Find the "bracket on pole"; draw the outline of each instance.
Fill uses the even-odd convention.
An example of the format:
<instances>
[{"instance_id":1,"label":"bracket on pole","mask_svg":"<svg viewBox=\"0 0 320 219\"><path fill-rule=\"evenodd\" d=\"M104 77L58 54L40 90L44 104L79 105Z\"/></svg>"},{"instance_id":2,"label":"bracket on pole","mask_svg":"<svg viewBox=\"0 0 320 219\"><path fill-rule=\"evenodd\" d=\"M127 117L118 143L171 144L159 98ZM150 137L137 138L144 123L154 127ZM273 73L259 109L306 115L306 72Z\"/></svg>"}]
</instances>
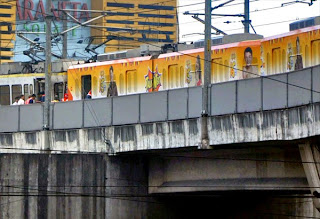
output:
<instances>
[{"instance_id":1,"label":"bracket on pole","mask_svg":"<svg viewBox=\"0 0 320 219\"><path fill-rule=\"evenodd\" d=\"M211 25L211 28L217 32L214 34L219 35L219 34L228 35L226 33L215 27ZM205 21L199 18L198 15L194 15L191 17L198 21L204 24L205 24Z\"/></svg>"}]
</instances>

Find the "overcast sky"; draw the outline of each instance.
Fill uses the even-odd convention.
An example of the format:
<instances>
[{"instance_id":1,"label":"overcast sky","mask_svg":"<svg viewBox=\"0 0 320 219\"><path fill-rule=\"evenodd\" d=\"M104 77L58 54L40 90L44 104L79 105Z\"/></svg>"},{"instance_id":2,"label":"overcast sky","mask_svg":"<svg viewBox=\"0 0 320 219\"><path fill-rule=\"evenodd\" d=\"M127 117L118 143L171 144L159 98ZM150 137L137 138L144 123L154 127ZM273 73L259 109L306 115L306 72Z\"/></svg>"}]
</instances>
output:
<instances>
[{"instance_id":1,"label":"overcast sky","mask_svg":"<svg viewBox=\"0 0 320 219\"><path fill-rule=\"evenodd\" d=\"M289 24L297 20L315 16L320 16L320 0L314 1L312 7L304 3L296 3L281 7L282 3L296 2L294 0L250 0L250 18L257 33L262 35L265 37L280 34L289 31ZM196 41L205 38L202 34L204 31L204 25L195 20L189 15L183 15L184 11L189 11L191 13L204 13L205 0L179 0L178 10L180 38L180 42ZM243 25L241 22L242 18L236 17L212 17L212 25L220 29L228 34L240 33L244 33ZM214 9L213 13L235 14L244 13L244 0L236 0L220 8L215 10ZM226 0L215 0L211 2L213 7L228 1ZM233 22L229 24L223 23L227 21ZM312 0L306 0L304 1L310 3ZM253 33L253 31L250 27L250 32ZM204 15L199 17L204 19Z\"/></svg>"}]
</instances>

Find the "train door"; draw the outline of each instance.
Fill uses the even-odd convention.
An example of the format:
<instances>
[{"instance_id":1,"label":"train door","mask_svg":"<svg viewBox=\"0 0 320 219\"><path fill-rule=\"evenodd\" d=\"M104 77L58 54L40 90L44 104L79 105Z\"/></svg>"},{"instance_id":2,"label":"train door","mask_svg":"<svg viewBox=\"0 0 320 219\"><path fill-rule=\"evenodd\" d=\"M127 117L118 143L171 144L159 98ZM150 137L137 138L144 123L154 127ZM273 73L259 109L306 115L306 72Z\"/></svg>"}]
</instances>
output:
<instances>
[{"instance_id":1,"label":"train door","mask_svg":"<svg viewBox=\"0 0 320 219\"><path fill-rule=\"evenodd\" d=\"M316 65L320 64L320 40L315 40L311 42L311 52L312 58L311 56L312 61L312 65Z\"/></svg>"},{"instance_id":2,"label":"train door","mask_svg":"<svg viewBox=\"0 0 320 219\"><path fill-rule=\"evenodd\" d=\"M85 99L87 95L89 92L90 90L91 92L91 75L85 75L81 77L81 87L82 99Z\"/></svg>"},{"instance_id":3,"label":"train door","mask_svg":"<svg viewBox=\"0 0 320 219\"><path fill-rule=\"evenodd\" d=\"M136 93L137 91L138 86L137 85L137 71L135 70L128 70L130 71L126 71L126 82L127 80L126 86L127 84L126 90L127 94L129 94Z\"/></svg>"},{"instance_id":4,"label":"train door","mask_svg":"<svg viewBox=\"0 0 320 219\"><path fill-rule=\"evenodd\" d=\"M168 86L169 84L168 88L170 89L179 87L178 86L179 83L180 85L180 77L178 77L179 74L178 69L178 65L170 65L168 69Z\"/></svg>"},{"instance_id":5,"label":"train door","mask_svg":"<svg viewBox=\"0 0 320 219\"><path fill-rule=\"evenodd\" d=\"M214 58L216 59L212 59L212 65L211 69L212 67L211 74L211 82L213 83L217 83L222 81L223 69L222 58Z\"/></svg>"},{"instance_id":6,"label":"train door","mask_svg":"<svg viewBox=\"0 0 320 219\"><path fill-rule=\"evenodd\" d=\"M34 92L37 96L38 94L38 98L37 98L39 101L39 95L42 91L44 94L45 90L45 80L42 78L36 78L38 79L34 79Z\"/></svg>"},{"instance_id":7,"label":"train door","mask_svg":"<svg viewBox=\"0 0 320 219\"><path fill-rule=\"evenodd\" d=\"M280 72L281 70L280 69L281 63L280 65L281 61L281 55L280 48L274 48L276 49L272 49L272 56L273 70L273 74L281 73Z\"/></svg>"},{"instance_id":8,"label":"train door","mask_svg":"<svg viewBox=\"0 0 320 219\"><path fill-rule=\"evenodd\" d=\"M65 83L63 82L58 82L60 83L55 83L54 86L54 91L53 89L54 95L53 97L55 98L58 97L59 100L63 99L65 91Z\"/></svg>"}]
</instances>

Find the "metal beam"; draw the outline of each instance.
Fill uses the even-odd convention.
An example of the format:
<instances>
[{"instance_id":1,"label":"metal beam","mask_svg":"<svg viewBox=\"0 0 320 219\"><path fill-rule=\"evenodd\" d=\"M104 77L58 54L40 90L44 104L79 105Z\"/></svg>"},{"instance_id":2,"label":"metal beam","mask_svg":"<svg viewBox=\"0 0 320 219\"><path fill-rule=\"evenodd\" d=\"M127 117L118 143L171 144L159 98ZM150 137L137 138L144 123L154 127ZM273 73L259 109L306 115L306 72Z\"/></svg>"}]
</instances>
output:
<instances>
[{"instance_id":1,"label":"metal beam","mask_svg":"<svg viewBox=\"0 0 320 219\"><path fill-rule=\"evenodd\" d=\"M313 146L314 150L312 150L312 147L309 142L304 144L300 144L299 147L300 154L304 169L310 189L312 195L314 195L313 199L313 203L319 212L320 210L320 201L319 197L320 191L320 186L319 171L316 164L319 164L319 157L320 159L319 151L314 147Z\"/></svg>"},{"instance_id":2,"label":"metal beam","mask_svg":"<svg viewBox=\"0 0 320 219\"><path fill-rule=\"evenodd\" d=\"M97 20L106 16L108 14L105 14L101 15L97 17L91 19L87 21L75 26L68 29L62 32L57 34L56 36L62 35L66 33L82 26L86 26L85 25L92 22L93 21Z\"/></svg>"},{"instance_id":3,"label":"metal beam","mask_svg":"<svg viewBox=\"0 0 320 219\"><path fill-rule=\"evenodd\" d=\"M211 25L211 28L216 31L216 34L220 34L227 35L226 33L215 27ZM205 24L205 21L204 21L197 16L193 16L191 17L198 21L204 24Z\"/></svg>"}]
</instances>

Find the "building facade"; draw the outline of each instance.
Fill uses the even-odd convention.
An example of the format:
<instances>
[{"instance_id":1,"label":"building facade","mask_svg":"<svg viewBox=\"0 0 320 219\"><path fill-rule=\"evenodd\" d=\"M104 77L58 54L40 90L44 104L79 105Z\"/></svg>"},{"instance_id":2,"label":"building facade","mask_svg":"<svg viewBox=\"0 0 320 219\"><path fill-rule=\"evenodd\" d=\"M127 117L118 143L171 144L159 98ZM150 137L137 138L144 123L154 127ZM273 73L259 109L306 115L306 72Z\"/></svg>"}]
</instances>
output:
<instances>
[{"instance_id":1,"label":"building facade","mask_svg":"<svg viewBox=\"0 0 320 219\"><path fill-rule=\"evenodd\" d=\"M63 1L52 0L53 16L52 29L52 33L57 35L64 30L63 23L63 12L58 9L73 9L69 13L74 19L68 17L67 22L67 27L70 28L78 24L75 20L82 23L100 15L102 10L107 12L105 17L89 24L95 27L80 27L68 32L67 58L71 58L79 60L87 60L95 54L94 52L88 52L88 48L92 48L97 54L115 51L126 50L139 47L142 44L171 43L177 42L177 4L176 0L169 1L155 0L151 0L146 2L141 0L120 0L116 1L110 0L101 0L97 1L89 0ZM14 62L43 61L45 57L44 50L40 48L45 48L45 41L46 25L45 21L46 9L46 1L42 0L18 0L0 3L0 17L1 21L0 30L0 63L16 61ZM62 55L63 45L63 36L56 36L52 41L52 52ZM99 10L99 13L86 12L85 10ZM93 48L98 44L102 44L97 48ZM32 54L33 58L29 58L28 54Z\"/></svg>"}]
</instances>

